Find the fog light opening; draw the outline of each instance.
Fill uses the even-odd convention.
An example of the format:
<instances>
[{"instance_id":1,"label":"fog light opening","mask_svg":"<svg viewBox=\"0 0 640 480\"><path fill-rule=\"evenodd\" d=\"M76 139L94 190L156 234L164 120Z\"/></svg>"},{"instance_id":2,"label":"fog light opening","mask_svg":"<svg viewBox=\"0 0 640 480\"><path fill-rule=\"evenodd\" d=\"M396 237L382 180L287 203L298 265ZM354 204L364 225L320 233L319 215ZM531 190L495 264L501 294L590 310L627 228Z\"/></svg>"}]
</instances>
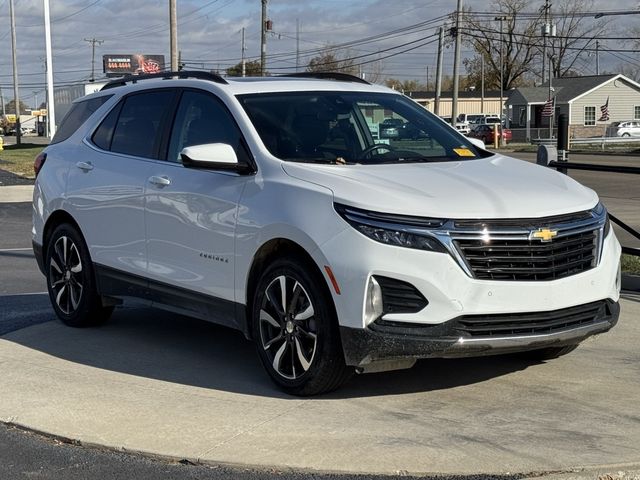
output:
<instances>
[{"instance_id":1,"label":"fog light opening","mask_svg":"<svg viewBox=\"0 0 640 480\"><path fill-rule=\"evenodd\" d=\"M383 299L382 290L379 284L373 276L370 276L367 285L365 297L364 320L366 325L367 325L381 317L383 313Z\"/></svg>"}]
</instances>

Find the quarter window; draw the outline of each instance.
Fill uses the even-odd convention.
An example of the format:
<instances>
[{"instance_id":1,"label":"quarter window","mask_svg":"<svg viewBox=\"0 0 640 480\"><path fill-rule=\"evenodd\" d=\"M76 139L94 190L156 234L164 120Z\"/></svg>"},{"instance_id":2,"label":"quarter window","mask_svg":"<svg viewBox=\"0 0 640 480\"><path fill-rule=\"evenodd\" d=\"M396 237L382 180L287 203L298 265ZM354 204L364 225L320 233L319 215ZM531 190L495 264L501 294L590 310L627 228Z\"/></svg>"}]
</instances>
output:
<instances>
[{"instance_id":1,"label":"quarter window","mask_svg":"<svg viewBox=\"0 0 640 480\"><path fill-rule=\"evenodd\" d=\"M596 125L596 107L594 106L585 106L584 109L584 125L587 126L592 126Z\"/></svg>"},{"instance_id":2,"label":"quarter window","mask_svg":"<svg viewBox=\"0 0 640 480\"><path fill-rule=\"evenodd\" d=\"M182 149L189 146L216 143L224 143L233 147L240 162L248 162L249 157L243 143L241 133L233 118L221 102L211 94L193 91L184 91L176 115L171 137L167 159L173 162L180 162L180 153Z\"/></svg>"},{"instance_id":3,"label":"quarter window","mask_svg":"<svg viewBox=\"0 0 640 480\"><path fill-rule=\"evenodd\" d=\"M104 150L109 150L111 146L111 143L118 116L122 106L122 101L116 107L112 109L102 122L94 134L92 138L95 145Z\"/></svg>"},{"instance_id":4,"label":"quarter window","mask_svg":"<svg viewBox=\"0 0 640 480\"><path fill-rule=\"evenodd\" d=\"M640 106L634 106L634 120L640 120Z\"/></svg>"},{"instance_id":5,"label":"quarter window","mask_svg":"<svg viewBox=\"0 0 640 480\"><path fill-rule=\"evenodd\" d=\"M93 98L77 102L73 104L68 112L63 119L56 133L51 141L51 144L59 143L67 139L76 132L76 131L91 115L107 101L113 95L105 95Z\"/></svg>"},{"instance_id":6,"label":"quarter window","mask_svg":"<svg viewBox=\"0 0 640 480\"><path fill-rule=\"evenodd\" d=\"M125 100L116 123L111 142L110 151L147 158L155 158L156 146L158 142L163 118L167 109L170 105L174 94L174 90L163 90L146 92L129 96Z\"/></svg>"}]
</instances>

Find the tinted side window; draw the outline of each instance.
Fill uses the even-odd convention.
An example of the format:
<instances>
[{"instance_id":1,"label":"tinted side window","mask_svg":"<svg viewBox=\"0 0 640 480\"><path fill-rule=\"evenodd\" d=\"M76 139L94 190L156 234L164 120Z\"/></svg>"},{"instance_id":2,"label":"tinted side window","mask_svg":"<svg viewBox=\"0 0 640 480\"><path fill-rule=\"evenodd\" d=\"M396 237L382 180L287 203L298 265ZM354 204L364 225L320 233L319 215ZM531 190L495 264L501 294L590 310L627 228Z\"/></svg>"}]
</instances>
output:
<instances>
[{"instance_id":1,"label":"tinted side window","mask_svg":"<svg viewBox=\"0 0 640 480\"><path fill-rule=\"evenodd\" d=\"M122 106L122 101L116 107L111 110L111 112L107 115L93 135L92 139L95 145L104 150L110 150L111 142L120 110Z\"/></svg>"},{"instance_id":2,"label":"tinted side window","mask_svg":"<svg viewBox=\"0 0 640 480\"><path fill-rule=\"evenodd\" d=\"M81 101L74 103L63 119L51 142L53 144L61 142L67 139L99 108L109 99L113 96L111 95L105 95L99 97Z\"/></svg>"},{"instance_id":3,"label":"tinted side window","mask_svg":"<svg viewBox=\"0 0 640 480\"><path fill-rule=\"evenodd\" d=\"M171 137L167 159L174 162L180 162L179 154L182 149L188 146L212 143L223 143L232 145L240 162L248 162L248 155L242 141L242 135L233 118L221 102L211 95L203 92L185 91L182 97L176 115Z\"/></svg>"},{"instance_id":4,"label":"tinted side window","mask_svg":"<svg viewBox=\"0 0 640 480\"><path fill-rule=\"evenodd\" d=\"M120 112L113 134L110 151L148 158L155 158L154 151L165 112L170 105L174 94L174 90L164 90L162 91L153 91L132 95L126 98Z\"/></svg>"}]
</instances>

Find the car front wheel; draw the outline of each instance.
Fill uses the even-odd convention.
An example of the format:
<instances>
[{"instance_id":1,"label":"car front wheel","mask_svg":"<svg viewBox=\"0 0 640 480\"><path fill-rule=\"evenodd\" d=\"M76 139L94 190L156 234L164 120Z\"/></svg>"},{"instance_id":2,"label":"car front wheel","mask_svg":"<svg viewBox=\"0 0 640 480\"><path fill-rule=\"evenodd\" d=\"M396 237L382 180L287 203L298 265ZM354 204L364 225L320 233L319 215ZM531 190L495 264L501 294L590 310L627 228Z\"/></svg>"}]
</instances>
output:
<instances>
[{"instance_id":1,"label":"car front wheel","mask_svg":"<svg viewBox=\"0 0 640 480\"><path fill-rule=\"evenodd\" d=\"M345 364L339 334L338 324L329 294L321 276L304 262L291 259L280 259L273 263L263 274L258 284L254 297L252 313L253 338L256 343L259 355L265 369L276 384L287 393L303 396L314 395L337 389L350 375L352 371Z\"/></svg>"}]
</instances>

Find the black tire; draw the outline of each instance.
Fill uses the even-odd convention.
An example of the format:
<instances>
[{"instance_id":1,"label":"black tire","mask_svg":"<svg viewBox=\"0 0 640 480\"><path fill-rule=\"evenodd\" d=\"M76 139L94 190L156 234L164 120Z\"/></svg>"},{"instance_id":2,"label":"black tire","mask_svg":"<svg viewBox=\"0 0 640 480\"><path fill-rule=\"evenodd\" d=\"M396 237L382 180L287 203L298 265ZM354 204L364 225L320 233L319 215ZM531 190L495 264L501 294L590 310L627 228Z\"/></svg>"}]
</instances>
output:
<instances>
[{"instance_id":1,"label":"black tire","mask_svg":"<svg viewBox=\"0 0 640 480\"><path fill-rule=\"evenodd\" d=\"M299 259L279 259L271 264L263 273L257 285L252 301L252 335L264 368L276 384L287 393L300 396L310 396L335 390L351 376L353 369L346 366L343 353L335 310L324 280L316 270ZM283 277L286 295L282 296Z\"/></svg>"},{"instance_id":2,"label":"black tire","mask_svg":"<svg viewBox=\"0 0 640 480\"><path fill-rule=\"evenodd\" d=\"M622 133L622 137L628 137L632 136L628 133L624 133L623 135Z\"/></svg>"},{"instance_id":3,"label":"black tire","mask_svg":"<svg viewBox=\"0 0 640 480\"><path fill-rule=\"evenodd\" d=\"M562 346L556 347L550 347L524 352L520 355L526 359L543 361L541 360L551 360L565 355L574 351L579 345L575 343L575 345Z\"/></svg>"},{"instance_id":4,"label":"black tire","mask_svg":"<svg viewBox=\"0 0 640 480\"><path fill-rule=\"evenodd\" d=\"M107 307L102 305L101 299L97 292L95 278L87 246L82 237L75 227L69 224L61 224L51 233L46 246L45 268L49 295L54 310L59 319L68 326L77 327L85 327L98 325L104 323L110 316L113 311L113 306Z\"/></svg>"}]
</instances>

